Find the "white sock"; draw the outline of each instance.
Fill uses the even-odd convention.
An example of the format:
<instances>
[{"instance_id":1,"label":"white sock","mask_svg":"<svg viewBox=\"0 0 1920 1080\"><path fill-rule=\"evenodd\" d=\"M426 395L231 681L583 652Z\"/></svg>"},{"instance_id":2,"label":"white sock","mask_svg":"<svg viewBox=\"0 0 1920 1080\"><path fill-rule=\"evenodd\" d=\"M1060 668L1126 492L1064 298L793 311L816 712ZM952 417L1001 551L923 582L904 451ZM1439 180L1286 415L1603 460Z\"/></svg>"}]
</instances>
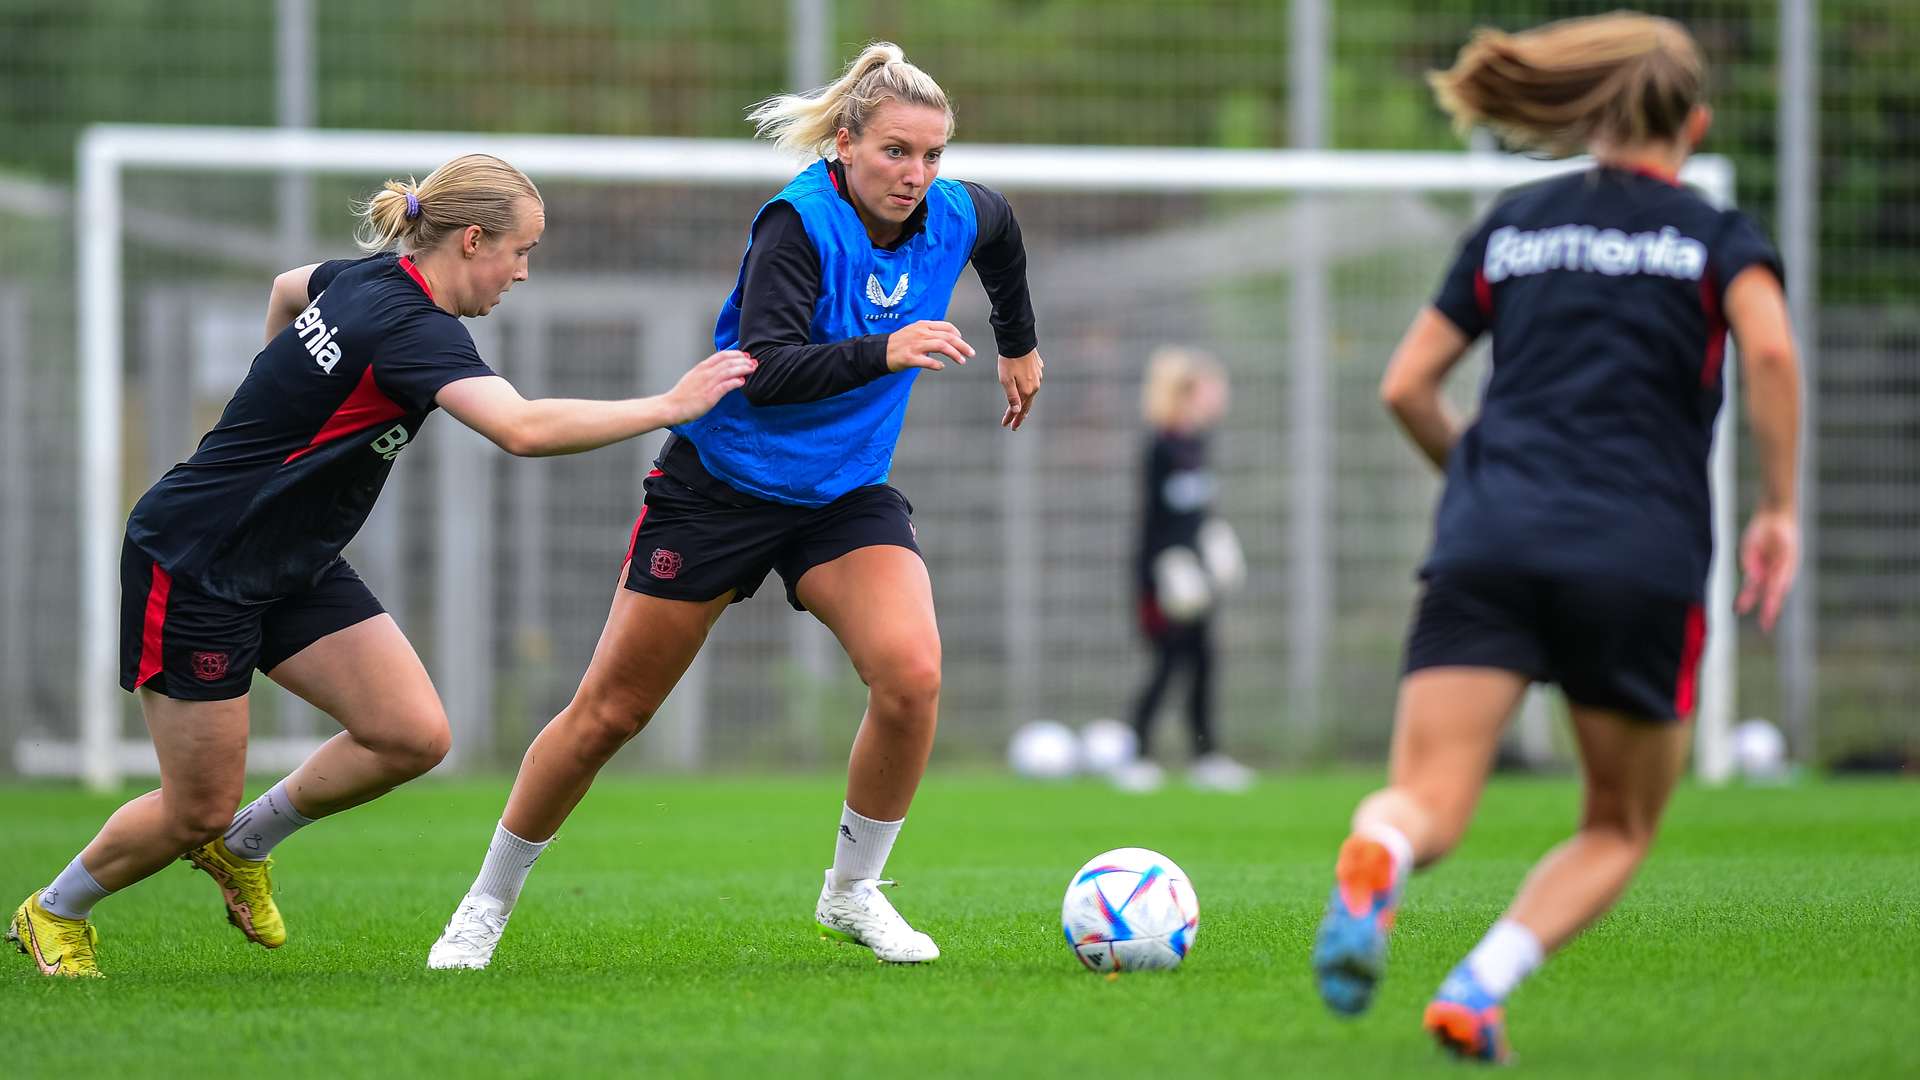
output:
<instances>
[{"instance_id":1,"label":"white sock","mask_svg":"<svg viewBox=\"0 0 1920 1080\"><path fill-rule=\"evenodd\" d=\"M314 820L306 817L295 810L286 792L286 781L282 780L238 812L224 837L227 848L235 856L252 861L265 860L274 846Z\"/></svg>"},{"instance_id":2,"label":"white sock","mask_svg":"<svg viewBox=\"0 0 1920 1080\"><path fill-rule=\"evenodd\" d=\"M1402 832L1393 826L1381 823L1370 823L1355 829L1355 835L1376 841L1386 848L1392 857L1396 884L1404 882L1413 866L1413 851L1410 841Z\"/></svg>"},{"instance_id":3,"label":"white sock","mask_svg":"<svg viewBox=\"0 0 1920 1080\"><path fill-rule=\"evenodd\" d=\"M1541 965L1544 957L1541 944L1533 933L1522 925L1511 920L1503 919L1496 923L1467 957L1466 964L1480 986L1498 1000L1504 1000L1521 981Z\"/></svg>"},{"instance_id":4,"label":"white sock","mask_svg":"<svg viewBox=\"0 0 1920 1080\"><path fill-rule=\"evenodd\" d=\"M867 818L843 804L843 812L840 821L831 876L833 891L844 891L857 881L879 877L883 871L887 858L905 820L879 821Z\"/></svg>"},{"instance_id":5,"label":"white sock","mask_svg":"<svg viewBox=\"0 0 1920 1080\"><path fill-rule=\"evenodd\" d=\"M511 911L536 860L552 839L536 843L525 840L508 831L503 824L498 824L480 871L468 895L491 897L501 903L503 914Z\"/></svg>"},{"instance_id":6,"label":"white sock","mask_svg":"<svg viewBox=\"0 0 1920 1080\"><path fill-rule=\"evenodd\" d=\"M38 902L43 909L59 917L71 919L86 919L97 902L108 895L110 891L101 886L84 867L80 856L76 855L66 868L39 895Z\"/></svg>"}]
</instances>

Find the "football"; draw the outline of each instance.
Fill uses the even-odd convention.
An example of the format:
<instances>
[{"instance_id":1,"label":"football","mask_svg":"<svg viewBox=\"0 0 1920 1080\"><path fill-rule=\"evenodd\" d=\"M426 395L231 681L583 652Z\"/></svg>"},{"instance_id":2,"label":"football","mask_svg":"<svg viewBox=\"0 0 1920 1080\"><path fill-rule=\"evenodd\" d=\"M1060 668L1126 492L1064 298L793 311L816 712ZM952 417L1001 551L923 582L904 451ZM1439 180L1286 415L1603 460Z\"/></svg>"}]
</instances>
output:
<instances>
[{"instance_id":1,"label":"football","mask_svg":"<svg viewBox=\"0 0 1920 1080\"><path fill-rule=\"evenodd\" d=\"M1130 847L1107 851L1086 862L1074 875L1067 888L1062 910L1063 932L1081 963L1091 971L1114 973L1175 968L1179 966L1194 944L1199 918L1198 898L1187 876L1171 859L1149 849Z\"/></svg>"},{"instance_id":2,"label":"football","mask_svg":"<svg viewBox=\"0 0 1920 1080\"><path fill-rule=\"evenodd\" d=\"M1138 741L1133 729L1117 720L1104 718L1090 721L1079 732L1080 765L1085 772L1098 776L1107 776L1134 761L1138 751Z\"/></svg>"},{"instance_id":3,"label":"football","mask_svg":"<svg viewBox=\"0 0 1920 1080\"><path fill-rule=\"evenodd\" d=\"M1750 718L1735 726L1732 735L1734 760L1740 774L1751 782L1772 783L1788 779L1789 769L1785 738L1779 728L1765 719Z\"/></svg>"},{"instance_id":4,"label":"football","mask_svg":"<svg viewBox=\"0 0 1920 1080\"><path fill-rule=\"evenodd\" d=\"M1058 780L1073 776L1077 769L1079 751L1078 742L1072 729L1061 723L1049 720L1037 720L1023 725L1015 733L1008 748L1008 762L1013 771L1022 778L1038 780Z\"/></svg>"}]
</instances>

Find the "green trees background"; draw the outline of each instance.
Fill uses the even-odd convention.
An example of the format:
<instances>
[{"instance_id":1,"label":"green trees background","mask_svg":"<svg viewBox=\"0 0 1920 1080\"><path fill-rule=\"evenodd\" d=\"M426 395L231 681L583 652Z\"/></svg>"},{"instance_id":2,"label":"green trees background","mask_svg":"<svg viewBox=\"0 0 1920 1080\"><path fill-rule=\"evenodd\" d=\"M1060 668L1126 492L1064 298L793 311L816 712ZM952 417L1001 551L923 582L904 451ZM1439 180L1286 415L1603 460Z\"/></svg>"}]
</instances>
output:
<instances>
[{"instance_id":1,"label":"green trees background","mask_svg":"<svg viewBox=\"0 0 1920 1080\"><path fill-rule=\"evenodd\" d=\"M327 127L740 136L744 105L786 87L787 4L774 0L328 0L316 3L319 123ZM892 38L944 82L958 104L961 138L984 141L1240 146L1284 146L1288 137L1288 3L1278 0L837 0L832 38L842 55L869 38ZM265 0L0 0L0 171L59 181L70 176L76 130L96 120L267 125L274 121L274 3ZM1901 0L1827 0L1821 4L1821 268L1823 301L1905 301L1920 232L1920 10ZM1615 5L1547 0L1344 0L1331 4L1330 141L1339 148L1439 148L1459 145L1419 77L1447 60L1477 24L1515 28ZM1641 5L1687 23L1709 53L1718 118L1712 147L1738 162L1742 203L1770 221L1775 190L1777 25L1775 0L1696 0Z\"/></svg>"}]
</instances>

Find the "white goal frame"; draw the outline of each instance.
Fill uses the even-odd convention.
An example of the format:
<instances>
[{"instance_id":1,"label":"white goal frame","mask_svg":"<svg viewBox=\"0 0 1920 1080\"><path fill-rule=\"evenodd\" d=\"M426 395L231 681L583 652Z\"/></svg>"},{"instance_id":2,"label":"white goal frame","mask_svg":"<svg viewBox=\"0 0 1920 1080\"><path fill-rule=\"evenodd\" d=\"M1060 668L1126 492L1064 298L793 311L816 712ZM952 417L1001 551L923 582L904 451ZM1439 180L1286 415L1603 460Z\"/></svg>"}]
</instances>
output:
<instances>
[{"instance_id":1,"label":"white goal frame","mask_svg":"<svg viewBox=\"0 0 1920 1080\"><path fill-rule=\"evenodd\" d=\"M118 696L118 553L122 531L123 225L122 178L127 169L334 173L421 174L460 154L486 151L546 180L665 181L772 187L792 177L797 163L768 144L751 141L132 125L100 125L85 131L78 146L78 294L80 483L77 545L81 580L78 656L79 744L63 759L94 790L117 787L132 755L119 737L121 702ZM950 150L945 165L955 175L1018 190L1280 192L1451 192L1484 195L1585 165L1580 160L1549 162L1488 153L1432 153L961 145ZM1696 741L1696 771L1708 783L1729 778L1735 685L1734 577L1736 365L1730 357L1723 370L1728 400L1720 415L1712 465L1715 554L1709 588L1709 636L1703 661ZM1733 202L1733 170L1725 158L1704 155L1689 162L1684 178L1721 206Z\"/></svg>"}]
</instances>

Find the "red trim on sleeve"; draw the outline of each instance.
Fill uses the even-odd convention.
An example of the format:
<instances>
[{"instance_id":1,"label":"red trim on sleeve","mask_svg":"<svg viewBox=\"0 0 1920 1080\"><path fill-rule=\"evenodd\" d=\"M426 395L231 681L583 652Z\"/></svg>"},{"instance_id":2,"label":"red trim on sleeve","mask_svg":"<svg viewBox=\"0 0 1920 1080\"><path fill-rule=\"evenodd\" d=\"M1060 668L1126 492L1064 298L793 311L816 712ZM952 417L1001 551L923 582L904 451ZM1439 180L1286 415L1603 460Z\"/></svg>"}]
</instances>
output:
<instances>
[{"instance_id":1,"label":"red trim on sleeve","mask_svg":"<svg viewBox=\"0 0 1920 1080\"><path fill-rule=\"evenodd\" d=\"M420 288L430 301L434 299L432 292L426 281L413 262L406 256L401 256L398 260L398 265Z\"/></svg>"},{"instance_id":2,"label":"red trim on sleeve","mask_svg":"<svg viewBox=\"0 0 1920 1080\"><path fill-rule=\"evenodd\" d=\"M1706 341L1700 379L1701 388L1710 388L1718 382L1724 355L1728 327L1720 308L1717 277L1709 270L1702 275L1700 289L1702 309L1706 319Z\"/></svg>"},{"instance_id":3,"label":"red trim on sleeve","mask_svg":"<svg viewBox=\"0 0 1920 1080\"><path fill-rule=\"evenodd\" d=\"M163 630L171 583L171 575L156 563L151 566L151 582L146 602L143 629L141 658L135 681L136 689L162 671Z\"/></svg>"},{"instance_id":4,"label":"red trim on sleeve","mask_svg":"<svg viewBox=\"0 0 1920 1080\"><path fill-rule=\"evenodd\" d=\"M328 419L307 446L295 451L283 460L283 465L290 463L323 445L374 425L403 416L406 410L383 393L375 382L373 365L369 364L353 391Z\"/></svg>"},{"instance_id":5,"label":"red trim on sleeve","mask_svg":"<svg viewBox=\"0 0 1920 1080\"><path fill-rule=\"evenodd\" d=\"M1491 289L1483 268L1477 268L1474 277L1474 294L1477 305L1483 317L1490 321L1494 313Z\"/></svg>"},{"instance_id":6,"label":"red trim on sleeve","mask_svg":"<svg viewBox=\"0 0 1920 1080\"><path fill-rule=\"evenodd\" d=\"M1698 669L1706 638L1706 625L1702 605L1695 604L1690 606L1686 617L1681 664L1677 679L1674 702L1676 715L1683 719L1690 717L1697 704Z\"/></svg>"}]
</instances>

